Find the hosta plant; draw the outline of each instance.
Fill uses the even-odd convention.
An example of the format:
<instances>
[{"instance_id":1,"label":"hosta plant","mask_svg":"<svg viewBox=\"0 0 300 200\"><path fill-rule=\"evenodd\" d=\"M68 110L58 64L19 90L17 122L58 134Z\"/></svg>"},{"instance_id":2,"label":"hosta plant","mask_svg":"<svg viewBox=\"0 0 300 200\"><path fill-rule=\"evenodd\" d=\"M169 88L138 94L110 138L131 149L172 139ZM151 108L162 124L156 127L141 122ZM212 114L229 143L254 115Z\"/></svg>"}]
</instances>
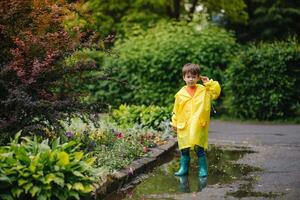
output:
<instances>
[{"instance_id":1,"label":"hosta plant","mask_svg":"<svg viewBox=\"0 0 300 200\"><path fill-rule=\"evenodd\" d=\"M35 136L34 139L26 137L20 138L20 133L18 133L15 138L6 146L0 146L0 199L37 199L41 200L45 199L80 199L83 195L88 195L93 189L92 185L96 180L95 175L97 171L93 167L94 158L89 156L78 150L79 148L78 144L74 142L70 142L61 144L59 138L54 140L51 145L47 140L39 141Z\"/></svg>"}]
</instances>

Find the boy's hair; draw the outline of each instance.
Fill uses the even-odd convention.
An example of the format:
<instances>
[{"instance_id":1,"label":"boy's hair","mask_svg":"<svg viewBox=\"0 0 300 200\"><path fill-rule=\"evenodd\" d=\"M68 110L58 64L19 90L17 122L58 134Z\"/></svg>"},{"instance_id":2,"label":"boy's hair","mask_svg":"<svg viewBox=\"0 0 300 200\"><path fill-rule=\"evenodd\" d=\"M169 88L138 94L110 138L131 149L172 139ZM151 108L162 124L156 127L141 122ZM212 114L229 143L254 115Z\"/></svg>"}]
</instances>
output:
<instances>
[{"instance_id":1,"label":"boy's hair","mask_svg":"<svg viewBox=\"0 0 300 200\"><path fill-rule=\"evenodd\" d=\"M200 69L199 65L191 63L188 63L184 65L182 69L182 75L184 76L188 73L190 73L194 75L198 75L199 77L200 73Z\"/></svg>"}]
</instances>

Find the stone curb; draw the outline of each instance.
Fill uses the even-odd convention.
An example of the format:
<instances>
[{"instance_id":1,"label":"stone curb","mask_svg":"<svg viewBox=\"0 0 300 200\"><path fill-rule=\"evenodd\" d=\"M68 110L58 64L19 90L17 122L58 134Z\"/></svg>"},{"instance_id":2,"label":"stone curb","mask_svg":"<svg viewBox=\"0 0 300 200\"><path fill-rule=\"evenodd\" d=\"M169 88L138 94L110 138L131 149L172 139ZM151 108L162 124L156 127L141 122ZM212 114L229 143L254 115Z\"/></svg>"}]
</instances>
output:
<instances>
[{"instance_id":1,"label":"stone curb","mask_svg":"<svg viewBox=\"0 0 300 200\"><path fill-rule=\"evenodd\" d=\"M153 148L149 148L149 156L147 157L141 158L134 161L126 168L116 172L113 176L109 176L104 182L95 189L94 194L94 199L102 199L109 194L122 188L125 184L129 182L134 178L142 173L145 173L153 169L158 163L159 159L177 147L177 138L173 138L168 140L166 144L158 146Z\"/></svg>"}]
</instances>

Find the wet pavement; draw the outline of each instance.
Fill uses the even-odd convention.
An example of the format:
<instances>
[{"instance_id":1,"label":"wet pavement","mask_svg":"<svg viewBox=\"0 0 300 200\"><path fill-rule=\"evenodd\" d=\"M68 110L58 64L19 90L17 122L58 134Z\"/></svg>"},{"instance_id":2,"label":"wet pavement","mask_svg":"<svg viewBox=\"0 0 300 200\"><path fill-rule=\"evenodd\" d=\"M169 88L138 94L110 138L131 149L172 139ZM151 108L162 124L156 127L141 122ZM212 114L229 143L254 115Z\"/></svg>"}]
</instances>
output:
<instances>
[{"instance_id":1,"label":"wet pavement","mask_svg":"<svg viewBox=\"0 0 300 200\"><path fill-rule=\"evenodd\" d=\"M150 173L139 176L131 183L125 186L122 190L107 197L106 200L123 199L186 199L299 199L300 193L299 189L300 185L300 125L274 125L250 124L216 121L212 121L210 130L210 147L207 152L209 168L209 175L207 179L199 179L197 175L197 159L193 153L189 176L183 177L176 177L172 174L178 169L179 160L179 152L175 151L165 158L163 164Z\"/></svg>"},{"instance_id":2,"label":"wet pavement","mask_svg":"<svg viewBox=\"0 0 300 200\"><path fill-rule=\"evenodd\" d=\"M258 124L252 124L229 122L211 121L210 143L226 145L240 145L248 147L259 153L255 154L248 154L240 160L238 162L261 168L264 172L254 173L257 177L256 183L252 185L252 191L257 193L282 194L281 196L273 197L275 199L300 199L300 125ZM254 196L246 198L244 199L266 199L266 197L259 198Z\"/></svg>"}]
</instances>

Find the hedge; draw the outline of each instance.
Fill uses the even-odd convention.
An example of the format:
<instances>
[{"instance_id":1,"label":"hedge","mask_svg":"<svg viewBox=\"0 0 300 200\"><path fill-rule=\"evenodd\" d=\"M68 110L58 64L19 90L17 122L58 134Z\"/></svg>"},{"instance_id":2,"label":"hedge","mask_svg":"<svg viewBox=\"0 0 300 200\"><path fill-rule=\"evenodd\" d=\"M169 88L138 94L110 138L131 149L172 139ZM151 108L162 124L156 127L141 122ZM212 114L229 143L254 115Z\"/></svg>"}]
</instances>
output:
<instances>
[{"instance_id":1,"label":"hedge","mask_svg":"<svg viewBox=\"0 0 300 200\"><path fill-rule=\"evenodd\" d=\"M234 60L226 72L226 81L225 88L227 96L226 99L226 106L230 114L236 117L250 119L270 120L277 119L289 118L297 116L299 111L299 100L300 92L299 88L300 76L300 48L298 41L291 39L285 42L265 43L261 43L257 45L253 44L249 45L236 56Z\"/></svg>"}]
</instances>

